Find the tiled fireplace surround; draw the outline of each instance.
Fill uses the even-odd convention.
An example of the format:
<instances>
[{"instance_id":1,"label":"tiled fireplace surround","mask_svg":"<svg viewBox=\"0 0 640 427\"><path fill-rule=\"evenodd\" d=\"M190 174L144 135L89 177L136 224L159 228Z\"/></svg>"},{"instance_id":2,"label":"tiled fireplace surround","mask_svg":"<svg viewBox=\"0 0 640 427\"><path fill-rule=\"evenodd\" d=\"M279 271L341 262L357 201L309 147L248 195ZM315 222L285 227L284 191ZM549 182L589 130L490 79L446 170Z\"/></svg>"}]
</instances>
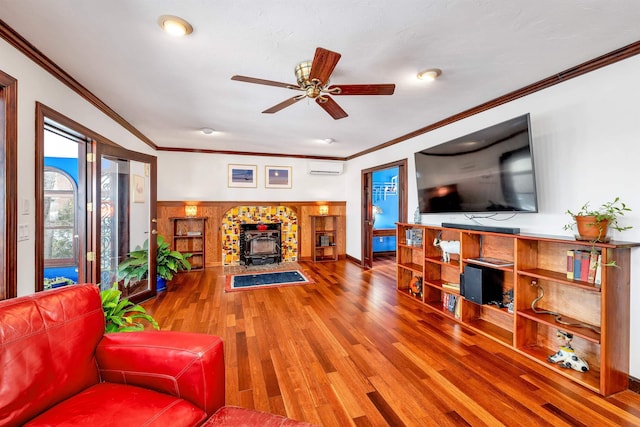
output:
<instances>
[{"instance_id":1,"label":"tiled fireplace surround","mask_svg":"<svg viewBox=\"0 0 640 427\"><path fill-rule=\"evenodd\" d=\"M295 211L285 206L279 206L237 206L226 211L222 217L221 231L222 245L222 262L224 266L240 265L240 224L245 223L251 224L268 223L272 223L276 222L281 224L281 240L282 262L298 261L298 243L297 239L298 223L298 219Z\"/></svg>"}]
</instances>

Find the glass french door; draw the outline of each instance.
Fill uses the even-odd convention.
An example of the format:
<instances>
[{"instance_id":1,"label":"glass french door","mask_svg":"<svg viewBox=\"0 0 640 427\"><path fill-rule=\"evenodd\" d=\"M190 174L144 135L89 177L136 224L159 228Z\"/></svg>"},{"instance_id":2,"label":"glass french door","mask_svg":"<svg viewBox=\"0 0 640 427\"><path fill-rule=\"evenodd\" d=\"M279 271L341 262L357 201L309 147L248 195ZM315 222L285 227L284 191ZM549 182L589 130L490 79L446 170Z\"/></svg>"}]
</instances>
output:
<instances>
[{"instance_id":1,"label":"glass french door","mask_svg":"<svg viewBox=\"0 0 640 427\"><path fill-rule=\"evenodd\" d=\"M91 167L86 160L87 147L91 147L92 141L86 135L73 129L62 117L50 118L48 114L54 113L37 103L37 122L39 129L36 135L36 219L35 242L36 253L35 290L38 291L94 281L87 260L87 226L87 203L91 196L87 189L87 174Z\"/></svg>"},{"instance_id":2,"label":"glass french door","mask_svg":"<svg viewBox=\"0 0 640 427\"><path fill-rule=\"evenodd\" d=\"M125 295L135 302L155 295L156 291L155 276L156 241L155 237L156 195L156 157L127 150L112 143L102 143L103 137L69 118L40 103L36 103L36 169L35 292L59 286L71 286L76 283L97 283L103 289L109 288L116 282ZM148 240L148 269L144 280L131 286L125 286L118 276L118 265L135 247L143 245Z\"/></svg>"},{"instance_id":3,"label":"glass french door","mask_svg":"<svg viewBox=\"0 0 640 427\"><path fill-rule=\"evenodd\" d=\"M95 210L97 228L95 249L96 261L99 266L99 281L103 290L117 282L124 296L134 301L141 301L156 294L156 255L157 251L156 208L156 161L155 157L104 144L97 147L96 158L96 187L95 192L98 205ZM146 249L147 255L147 271L140 280L124 283L118 275L118 267L128 256L131 251Z\"/></svg>"}]
</instances>

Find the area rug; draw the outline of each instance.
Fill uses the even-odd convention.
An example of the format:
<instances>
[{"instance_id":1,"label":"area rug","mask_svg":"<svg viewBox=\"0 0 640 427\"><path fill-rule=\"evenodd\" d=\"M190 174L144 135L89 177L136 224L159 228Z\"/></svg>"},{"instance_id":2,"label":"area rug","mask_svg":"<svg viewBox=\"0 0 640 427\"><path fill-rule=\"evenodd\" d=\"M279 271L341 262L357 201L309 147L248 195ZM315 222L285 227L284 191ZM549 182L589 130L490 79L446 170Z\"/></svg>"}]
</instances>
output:
<instances>
[{"instance_id":1,"label":"area rug","mask_svg":"<svg viewBox=\"0 0 640 427\"><path fill-rule=\"evenodd\" d=\"M285 271L278 271L258 273L234 274L230 274L226 276L225 289L226 292L255 289L259 289L283 286L298 285L305 285L313 282L306 277L300 270L289 270Z\"/></svg>"}]
</instances>

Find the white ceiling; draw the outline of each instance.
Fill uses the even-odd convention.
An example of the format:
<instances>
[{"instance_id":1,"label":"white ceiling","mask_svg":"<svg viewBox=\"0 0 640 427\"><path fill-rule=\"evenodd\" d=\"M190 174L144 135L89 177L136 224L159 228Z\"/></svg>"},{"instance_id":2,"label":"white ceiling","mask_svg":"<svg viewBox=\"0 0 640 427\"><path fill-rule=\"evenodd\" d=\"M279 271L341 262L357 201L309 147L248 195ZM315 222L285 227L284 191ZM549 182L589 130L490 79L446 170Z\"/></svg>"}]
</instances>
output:
<instances>
[{"instance_id":1,"label":"white ceiling","mask_svg":"<svg viewBox=\"0 0 640 427\"><path fill-rule=\"evenodd\" d=\"M0 0L0 18L160 147L346 157L401 136L636 41L640 40L640 3L636 0L376 0L285 1L209 0ZM317 46L343 54L330 80L334 84L396 83L396 90L393 96L337 96L333 97L350 116L336 121L311 100L303 100L275 114L261 114L263 110L299 93L287 89L233 81L229 78L236 74L295 84L294 67L301 60L311 59ZM173 38L160 30L157 17L167 14L180 16L190 22L195 30L189 37ZM432 85L416 79L417 72L430 67L442 68L444 74ZM205 126L219 131L207 137L198 131ZM318 142L326 138L336 139L330 146Z\"/></svg>"}]
</instances>

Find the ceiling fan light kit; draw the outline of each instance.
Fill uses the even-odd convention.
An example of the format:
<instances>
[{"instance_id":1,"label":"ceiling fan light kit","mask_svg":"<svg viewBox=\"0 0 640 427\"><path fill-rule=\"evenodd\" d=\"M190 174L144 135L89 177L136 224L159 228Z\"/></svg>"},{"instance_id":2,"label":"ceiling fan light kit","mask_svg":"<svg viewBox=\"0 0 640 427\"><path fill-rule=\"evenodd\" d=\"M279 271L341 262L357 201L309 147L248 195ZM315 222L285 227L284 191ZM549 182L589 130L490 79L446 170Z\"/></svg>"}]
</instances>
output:
<instances>
[{"instance_id":1,"label":"ceiling fan light kit","mask_svg":"<svg viewBox=\"0 0 640 427\"><path fill-rule=\"evenodd\" d=\"M236 75L230 79L250 83L274 86L305 92L303 94L297 95L263 111L262 113L273 114L305 98L314 99L318 105L336 120L349 116L329 95L393 95L395 88L395 84L329 85L329 79L342 54L318 47L312 61L303 61L296 65L294 71L298 86L290 84Z\"/></svg>"}]
</instances>

